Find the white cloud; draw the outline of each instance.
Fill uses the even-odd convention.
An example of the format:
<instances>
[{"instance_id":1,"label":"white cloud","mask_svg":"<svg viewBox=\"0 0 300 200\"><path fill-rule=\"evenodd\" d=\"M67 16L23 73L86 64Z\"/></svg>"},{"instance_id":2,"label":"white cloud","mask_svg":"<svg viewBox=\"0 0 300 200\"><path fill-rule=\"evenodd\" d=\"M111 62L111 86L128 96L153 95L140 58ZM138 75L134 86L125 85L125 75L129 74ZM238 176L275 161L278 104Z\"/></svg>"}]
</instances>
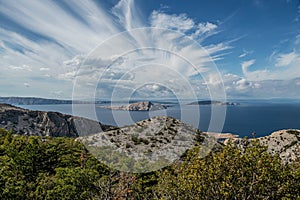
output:
<instances>
[{"instance_id":1,"label":"white cloud","mask_svg":"<svg viewBox=\"0 0 300 200\"><path fill-rule=\"evenodd\" d=\"M151 26L154 27L164 28L167 29L176 30L184 33L194 28L195 26L195 24L193 20L189 18L188 18L186 14L181 14L177 15L175 14L171 15L163 13L157 11L153 11L150 17Z\"/></svg>"},{"instance_id":2,"label":"white cloud","mask_svg":"<svg viewBox=\"0 0 300 200\"><path fill-rule=\"evenodd\" d=\"M300 63L300 54L298 54L295 52L289 52L291 53L283 54L279 54L276 60L276 64L275 65L279 67L286 66L287 66L293 63Z\"/></svg>"},{"instance_id":3,"label":"white cloud","mask_svg":"<svg viewBox=\"0 0 300 200\"><path fill-rule=\"evenodd\" d=\"M53 95L51 96L57 97L61 97L63 95L63 91L61 90L55 90L57 91L53 91L49 92Z\"/></svg>"},{"instance_id":4,"label":"white cloud","mask_svg":"<svg viewBox=\"0 0 300 200\"><path fill-rule=\"evenodd\" d=\"M276 91L272 91L272 82L281 89L294 87L294 93L299 87L299 80L293 82L289 80L299 77L300 71L300 54L295 50L288 53L274 53L271 59L275 64L265 68L261 65L259 70L249 70L256 60L248 60L242 63L243 77L232 74L225 74L221 80L220 75L214 72L215 68L211 65L212 61L220 60L232 49L231 42L223 41L211 44L207 40L203 49L199 51L200 45L196 43L191 43L187 38L181 39L176 32L160 31L150 31L130 32L126 33L111 44L119 44L115 46L109 44L97 52L98 57L92 57L85 61L85 56L98 45L112 36L126 30L143 27L149 24L153 27L165 28L177 31L195 40L200 44L209 37L219 33L219 25L208 21L200 22L191 18L186 14L169 14L154 10L149 17L144 17L137 4L134 0L121 0L110 10L103 7L90 0L82 1L68 1L64 2L74 11L73 15L66 11L54 1L25 1L24 2L6 1L1 2L0 12L15 22L24 26L31 32L44 37L39 40L37 38L29 39L27 35L20 32L16 32L0 27L0 40L1 53L0 65L6 67L1 74L0 84L5 85L8 81L12 84L11 88L16 88L22 84L30 89L30 84L41 89L31 93L47 96L49 92L54 96L70 98L74 80L78 78L84 80L83 90L95 86L100 76L102 81L99 93L108 94L113 89L125 93L131 91L145 81L150 83L139 92L144 95L151 91L157 95L170 95L172 91L186 96L190 95L189 87L193 88L199 95L208 94L207 87L216 87L224 83L229 95L235 96L239 94L263 96L269 93L276 96ZM186 81L200 73L205 76L205 80L190 80L192 86L188 85ZM238 58L243 58L252 53L252 51L243 51ZM188 64L184 59L195 61L196 70ZM157 50L139 50L138 47L153 47ZM21 47L21 50L11 48L11 46ZM122 55L128 49L132 50L136 50ZM300 45L299 35L295 43ZM110 69L105 72L104 68L111 65ZM87 66L80 68L83 61ZM4 41L8 42L13 45L6 45ZM138 69L139 65L144 67ZM119 55L120 59L115 60ZM79 17L74 17L75 13ZM156 84L152 82L161 82Z\"/></svg>"},{"instance_id":5,"label":"white cloud","mask_svg":"<svg viewBox=\"0 0 300 200\"><path fill-rule=\"evenodd\" d=\"M22 70L28 71L32 71L32 68L29 66L28 65L16 66L10 65L12 66L9 66L10 69L19 71L19 70L23 71Z\"/></svg>"},{"instance_id":6,"label":"white cloud","mask_svg":"<svg viewBox=\"0 0 300 200\"><path fill-rule=\"evenodd\" d=\"M49 68L40 68L40 71L49 71L51 69Z\"/></svg>"},{"instance_id":7,"label":"white cloud","mask_svg":"<svg viewBox=\"0 0 300 200\"><path fill-rule=\"evenodd\" d=\"M150 17L150 22L152 27L164 28L181 32L187 35L200 42L212 35L216 34L218 33L217 28L219 27L215 24L210 22L202 22L198 23L196 22L185 14L178 14L180 15L172 14L167 14L160 11L153 11Z\"/></svg>"},{"instance_id":8,"label":"white cloud","mask_svg":"<svg viewBox=\"0 0 300 200\"><path fill-rule=\"evenodd\" d=\"M113 7L112 12L119 20L122 25L124 26L126 30L130 30L134 28L144 27L145 25L143 24L146 24L142 22L143 17L142 17L141 13L136 6L136 2L133 1L135 0L120 0L117 5Z\"/></svg>"},{"instance_id":9,"label":"white cloud","mask_svg":"<svg viewBox=\"0 0 300 200\"><path fill-rule=\"evenodd\" d=\"M210 22L206 22L202 23L199 23L197 26L195 31L192 35L193 38L199 41L202 41L211 36L218 33L217 29L218 27L217 25Z\"/></svg>"},{"instance_id":10,"label":"white cloud","mask_svg":"<svg viewBox=\"0 0 300 200\"><path fill-rule=\"evenodd\" d=\"M98 6L92 1L71 1L65 2L77 12L77 14L87 21L92 28L87 27L84 23L63 10L60 6L53 1L34 1L26 2L5 1L1 2L0 12L31 31L48 37L54 40L70 50L73 49L83 51L88 51L95 46L95 41L97 45L104 38L109 37L112 33L116 33L118 29L112 19L107 12Z\"/></svg>"},{"instance_id":11,"label":"white cloud","mask_svg":"<svg viewBox=\"0 0 300 200\"><path fill-rule=\"evenodd\" d=\"M279 53L273 52L271 56L270 57L270 63L274 63L273 66L266 68L262 68L262 66L259 67L262 69L250 71L248 70L250 66L254 64L254 60L250 60L242 63L242 68L244 76L249 80L254 81L275 80L289 80L293 79L298 78L300 77L300 67L299 69L300 61L300 54L294 51L293 51L289 53Z\"/></svg>"},{"instance_id":12,"label":"white cloud","mask_svg":"<svg viewBox=\"0 0 300 200\"><path fill-rule=\"evenodd\" d=\"M252 59L241 63L242 67L242 70L245 76L248 74L248 68L254 64L255 63L255 59Z\"/></svg>"},{"instance_id":13,"label":"white cloud","mask_svg":"<svg viewBox=\"0 0 300 200\"><path fill-rule=\"evenodd\" d=\"M248 55L253 53L253 51L249 51L243 50L243 53L242 53L237 57L242 58L243 58L247 56Z\"/></svg>"},{"instance_id":14,"label":"white cloud","mask_svg":"<svg viewBox=\"0 0 300 200\"><path fill-rule=\"evenodd\" d=\"M209 22L205 22L207 23L199 23L197 29L198 27L197 32L200 34L210 33L213 32L216 28L217 30L217 25Z\"/></svg>"},{"instance_id":15,"label":"white cloud","mask_svg":"<svg viewBox=\"0 0 300 200\"><path fill-rule=\"evenodd\" d=\"M58 75L58 79L66 80L69 81L73 81L75 77L76 73L76 71L70 71L72 72L68 72L61 74Z\"/></svg>"},{"instance_id":16,"label":"white cloud","mask_svg":"<svg viewBox=\"0 0 300 200\"><path fill-rule=\"evenodd\" d=\"M69 60L64 61L63 64L65 65L76 66L80 66L80 65L84 59L84 56L80 55L76 55L76 56Z\"/></svg>"}]
</instances>

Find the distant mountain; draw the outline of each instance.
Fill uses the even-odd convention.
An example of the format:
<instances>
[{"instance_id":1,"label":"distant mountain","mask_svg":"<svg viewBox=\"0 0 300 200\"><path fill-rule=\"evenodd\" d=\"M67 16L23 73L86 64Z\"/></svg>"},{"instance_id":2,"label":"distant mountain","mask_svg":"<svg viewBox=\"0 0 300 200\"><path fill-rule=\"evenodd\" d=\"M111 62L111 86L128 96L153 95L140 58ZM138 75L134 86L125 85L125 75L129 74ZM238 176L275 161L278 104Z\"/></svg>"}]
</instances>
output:
<instances>
[{"instance_id":1,"label":"distant mountain","mask_svg":"<svg viewBox=\"0 0 300 200\"><path fill-rule=\"evenodd\" d=\"M197 101L187 104L190 105L231 105L229 106L235 105L239 105L239 103L233 102L225 102L217 101L209 100L205 100L203 101Z\"/></svg>"},{"instance_id":2,"label":"distant mountain","mask_svg":"<svg viewBox=\"0 0 300 200\"><path fill-rule=\"evenodd\" d=\"M3 128L7 130L13 130L13 132L22 135L48 136L59 137L57 136L72 137L77 137L83 134L91 134L109 130L114 127L105 125L89 119L67 115L56 112L30 111L30 110L24 109L6 104L0 104L0 128Z\"/></svg>"},{"instance_id":3,"label":"distant mountain","mask_svg":"<svg viewBox=\"0 0 300 200\"><path fill-rule=\"evenodd\" d=\"M0 97L0 103L3 103L15 105L42 105L61 104L80 104L97 103L95 104L103 103L103 101L98 101L94 102L88 101L84 101L74 100L76 101L68 100L49 99L42 98L30 97Z\"/></svg>"},{"instance_id":4,"label":"distant mountain","mask_svg":"<svg viewBox=\"0 0 300 200\"><path fill-rule=\"evenodd\" d=\"M141 101L143 102L138 102L126 105L116 106L99 106L99 107L108 109L117 110L135 111L142 111L159 110L166 109L167 107L166 105L158 104L160 103L155 103L155 104L149 101Z\"/></svg>"}]
</instances>

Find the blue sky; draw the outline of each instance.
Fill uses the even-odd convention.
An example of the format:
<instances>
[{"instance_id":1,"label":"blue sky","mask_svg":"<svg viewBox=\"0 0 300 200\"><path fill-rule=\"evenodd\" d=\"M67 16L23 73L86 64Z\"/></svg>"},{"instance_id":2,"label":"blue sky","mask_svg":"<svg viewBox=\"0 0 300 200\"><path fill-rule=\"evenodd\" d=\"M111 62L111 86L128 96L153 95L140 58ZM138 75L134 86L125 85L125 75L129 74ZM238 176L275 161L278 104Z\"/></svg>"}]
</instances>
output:
<instances>
[{"instance_id":1,"label":"blue sky","mask_svg":"<svg viewBox=\"0 0 300 200\"><path fill-rule=\"evenodd\" d=\"M215 0L205 1L193 0L186 2L175 0L141 0L57 1L12 1L0 0L0 65L2 69L0 75L0 96L32 96L71 99L75 91L90 91L75 98L87 98L95 95L100 98L110 98L114 92L121 98L127 94L138 94L151 97L170 97L174 95L189 98L194 95L200 98L214 97L214 93L225 95L229 98L300 98L300 0L237 0L219 1ZM125 50L128 45L122 42L127 39L137 41L136 46L145 47L151 41L154 48L165 47L197 63L197 73L189 66L173 54L161 56L162 51L136 51L125 56L120 56L120 49ZM166 34L166 32L144 31L137 34L134 30L143 27L153 27L167 29L183 35L199 44L203 49L193 47L191 42L185 42L190 45L188 53L182 50L186 47L179 39L179 35ZM108 50L101 48L100 44L108 40L116 48ZM111 37L126 31L130 32L122 35L110 41ZM92 65L83 67L88 59ZM95 55L97 51L97 62L90 57ZM108 70L103 68L114 63ZM136 69L137 63L144 67ZM114 58L119 55L117 63ZM170 48L170 41L174 43ZM138 76L144 78L139 81ZM99 74L103 75L99 80ZM152 64L148 66L151 59Z\"/></svg>"}]
</instances>

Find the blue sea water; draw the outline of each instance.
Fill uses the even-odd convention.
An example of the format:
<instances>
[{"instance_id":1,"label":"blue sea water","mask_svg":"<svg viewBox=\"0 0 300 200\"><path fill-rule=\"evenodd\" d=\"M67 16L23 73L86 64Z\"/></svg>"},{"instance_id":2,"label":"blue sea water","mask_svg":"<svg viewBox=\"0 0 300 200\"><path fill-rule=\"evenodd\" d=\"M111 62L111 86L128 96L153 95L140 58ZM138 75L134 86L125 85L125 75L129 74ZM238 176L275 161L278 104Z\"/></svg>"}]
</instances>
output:
<instances>
[{"instance_id":1,"label":"blue sea water","mask_svg":"<svg viewBox=\"0 0 300 200\"><path fill-rule=\"evenodd\" d=\"M214 106L214 108L217 112L212 117L220 120L222 125L223 111L226 110L224 118L225 120L221 130L219 128L212 126L209 129L212 115L212 106L185 105L181 106L177 104L173 105L166 110L154 111L147 112L143 111L114 111L102 108L92 105L82 104L78 104L73 107L69 104L47 105L24 105L21 107L33 110L50 111L54 111L69 114L73 114L97 120L105 124L122 126L131 124L135 122L155 116L166 115L179 119L203 131L212 131L232 133L240 135L240 137L247 136L251 136L251 132L255 132L258 137L268 135L276 130L293 128L296 129L300 129L300 103L250 103L244 102L239 105L233 106ZM96 116L91 110L91 106L95 112ZM73 112L75 108L77 112Z\"/></svg>"}]
</instances>

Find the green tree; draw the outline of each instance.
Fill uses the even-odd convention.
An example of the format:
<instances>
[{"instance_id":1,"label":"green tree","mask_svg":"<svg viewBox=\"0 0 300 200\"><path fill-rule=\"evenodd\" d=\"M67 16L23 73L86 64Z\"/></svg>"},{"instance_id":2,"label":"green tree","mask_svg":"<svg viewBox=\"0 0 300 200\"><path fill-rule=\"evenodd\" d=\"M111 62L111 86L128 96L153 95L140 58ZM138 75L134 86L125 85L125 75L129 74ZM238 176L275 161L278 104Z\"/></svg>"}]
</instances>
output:
<instances>
[{"instance_id":1,"label":"green tree","mask_svg":"<svg viewBox=\"0 0 300 200\"><path fill-rule=\"evenodd\" d=\"M159 178L159 183L157 188L159 195L162 199L274 199L289 198L296 199L300 197L299 189L295 189L300 185L299 178L293 172L289 166L283 165L279 157L270 155L266 150L266 148L262 147L256 143L251 147L247 148L244 152L229 145L224 147L222 151L217 153L212 153L208 156L204 158L199 158L199 152L202 147L196 147L188 152L185 161L177 164L164 171Z\"/></svg>"}]
</instances>

